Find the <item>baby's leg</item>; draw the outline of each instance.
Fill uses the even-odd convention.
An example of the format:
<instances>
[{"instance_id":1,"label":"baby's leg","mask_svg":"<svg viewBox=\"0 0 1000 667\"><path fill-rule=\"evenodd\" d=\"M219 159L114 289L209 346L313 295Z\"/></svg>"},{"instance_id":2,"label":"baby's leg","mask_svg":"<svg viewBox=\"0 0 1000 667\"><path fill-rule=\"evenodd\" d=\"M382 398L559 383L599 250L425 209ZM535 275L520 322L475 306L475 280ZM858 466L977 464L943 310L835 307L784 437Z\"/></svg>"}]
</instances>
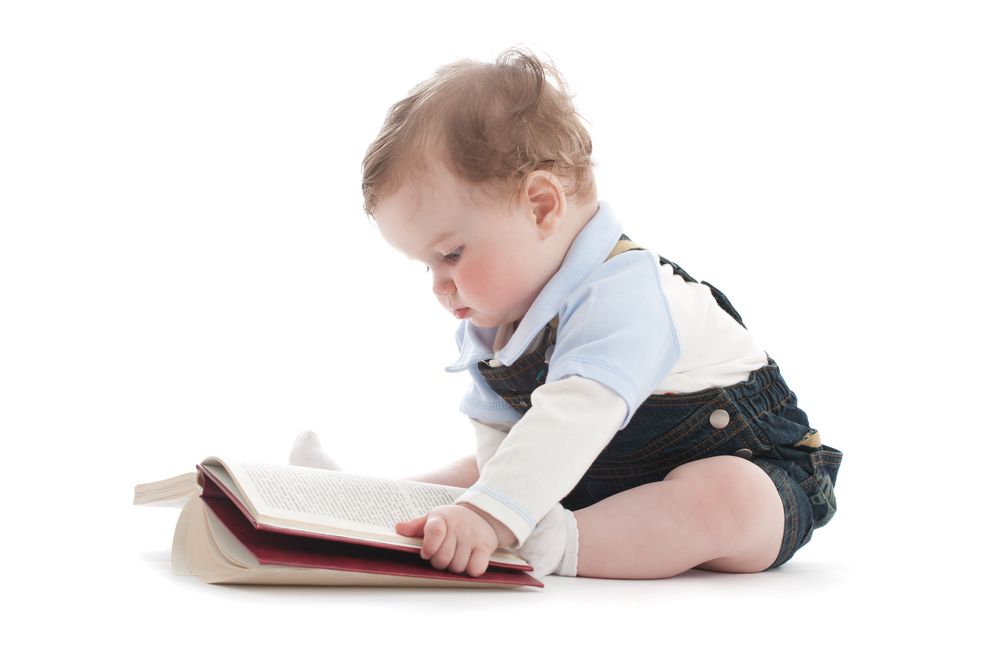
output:
<instances>
[{"instance_id":1,"label":"baby's leg","mask_svg":"<svg viewBox=\"0 0 1000 667\"><path fill-rule=\"evenodd\" d=\"M695 567L726 572L755 572L765 570L777 557L783 536L784 520L783 506L775 485L764 471L749 461L735 456L717 456L688 463L673 470L663 481L646 484L612 496L598 503L574 512L579 531L578 576L632 579L667 578Z\"/></svg>"}]
</instances>

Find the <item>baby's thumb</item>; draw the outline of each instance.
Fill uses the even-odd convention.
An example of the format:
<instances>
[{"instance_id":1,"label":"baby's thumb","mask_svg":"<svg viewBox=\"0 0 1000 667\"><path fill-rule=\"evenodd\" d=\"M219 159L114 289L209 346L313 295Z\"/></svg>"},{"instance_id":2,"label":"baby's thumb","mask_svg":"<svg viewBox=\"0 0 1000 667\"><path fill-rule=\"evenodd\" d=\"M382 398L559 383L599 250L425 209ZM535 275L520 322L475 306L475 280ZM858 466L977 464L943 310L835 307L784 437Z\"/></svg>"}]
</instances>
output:
<instances>
[{"instance_id":1,"label":"baby's thumb","mask_svg":"<svg viewBox=\"0 0 1000 667\"><path fill-rule=\"evenodd\" d=\"M396 527L397 533L407 536L423 536L423 529L427 519L427 515L423 515L423 516L410 519L405 521L397 522Z\"/></svg>"}]
</instances>

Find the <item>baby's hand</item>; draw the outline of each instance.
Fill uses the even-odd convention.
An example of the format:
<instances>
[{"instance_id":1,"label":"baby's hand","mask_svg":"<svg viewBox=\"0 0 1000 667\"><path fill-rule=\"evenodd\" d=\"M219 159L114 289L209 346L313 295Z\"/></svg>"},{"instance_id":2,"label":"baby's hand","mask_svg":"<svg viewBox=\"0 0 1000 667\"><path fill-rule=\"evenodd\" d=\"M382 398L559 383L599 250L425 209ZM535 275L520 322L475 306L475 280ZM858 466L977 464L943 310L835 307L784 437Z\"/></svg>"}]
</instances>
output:
<instances>
[{"instance_id":1,"label":"baby's hand","mask_svg":"<svg viewBox=\"0 0 1000 667\"><path fill-rule=\"evenodd\" d=\"M395 524L397 532L402 535L424 538L420 557L430 560L431 565L437 569L445 569L457 573L465 572L474 577L481 576L486 570L491 556L499 545L499 539L495 530L486 519L467 507L452 504L434 507L426 515Z\"/></svg>"}]
</instances>

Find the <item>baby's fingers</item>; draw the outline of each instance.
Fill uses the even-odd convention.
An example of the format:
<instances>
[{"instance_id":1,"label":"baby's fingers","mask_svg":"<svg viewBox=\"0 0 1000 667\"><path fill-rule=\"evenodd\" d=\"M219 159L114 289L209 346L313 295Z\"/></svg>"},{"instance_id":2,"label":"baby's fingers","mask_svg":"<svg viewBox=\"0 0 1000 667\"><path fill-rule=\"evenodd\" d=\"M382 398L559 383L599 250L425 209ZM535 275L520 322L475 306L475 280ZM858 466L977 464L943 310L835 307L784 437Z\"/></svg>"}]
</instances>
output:
<instances>
[{"instance_id":1,"label":"baby's fingers","mask_svg":"<svg viewBox=\"0 0 1000 667\"><path fill-rule=\"evenodd\" d=\"M418 537L422 535L424 531L424 527L428 517L429 516L425 515L396 523L396 530L399 534L412 537Z\"/></svg>"},{"instance_id":2,"label":"baby's fingers","mask_svg":"<svg viewBox=\"0 0 1000 667\"><path fill-rule=\"evenodd\" d=\"M422 558L429 559L436 553L444 542L447 534L447 526L445 520L439 516L432 516L427 520L423 530L424 538L421 554Z\"/></svg>"},{"instance_id":3,"label":"baby's fingers","mask_svg":"<svg viewBox=\"0 0 1000 667\"><path fill-rule=\"evenodd\" d=\"M488 568L490 559L492 555L488 548L480 546L474 549L468 563L467 572L470 576L477 577L482 576Z\"/></svg>"}]
</instances>

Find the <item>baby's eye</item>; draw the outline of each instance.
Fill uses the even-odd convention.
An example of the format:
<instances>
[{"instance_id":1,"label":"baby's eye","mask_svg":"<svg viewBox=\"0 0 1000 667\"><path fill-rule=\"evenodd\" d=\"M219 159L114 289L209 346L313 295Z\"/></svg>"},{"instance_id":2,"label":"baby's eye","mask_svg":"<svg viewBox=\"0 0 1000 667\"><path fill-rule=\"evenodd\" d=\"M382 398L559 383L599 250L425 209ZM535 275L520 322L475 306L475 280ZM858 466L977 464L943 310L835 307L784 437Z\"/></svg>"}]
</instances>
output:
<instances>
[{"instance_id":1,"label":"baby's eye","mask_svg":"<svg viewBox=\"0 0 1000 667\"><path fill-rule=\"evenodd\" d=\"M453 263L457 262L461 255L464 246L459 246L459 247L444 255L442 255L442 261L449 263Z\"/></svg>"}]
</instances>

